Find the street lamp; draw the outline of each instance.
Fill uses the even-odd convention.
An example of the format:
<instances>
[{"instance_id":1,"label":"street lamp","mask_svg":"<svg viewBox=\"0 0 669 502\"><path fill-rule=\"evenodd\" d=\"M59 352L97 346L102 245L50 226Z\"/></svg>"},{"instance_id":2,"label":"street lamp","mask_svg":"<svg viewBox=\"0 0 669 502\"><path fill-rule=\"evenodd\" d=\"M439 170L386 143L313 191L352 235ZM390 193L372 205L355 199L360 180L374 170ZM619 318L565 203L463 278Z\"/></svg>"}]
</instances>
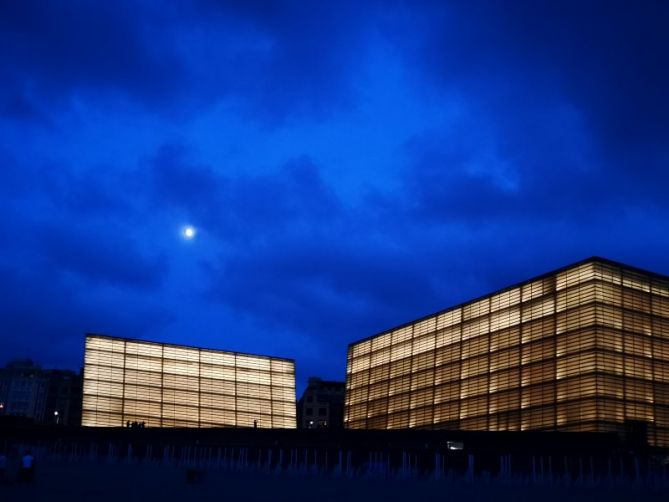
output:
<instances>
[{"instance_id":1,"label":"street lamp","mask_svg":"<svg viewBox=\"0 0 669 502\"><path fill-rule=\"evenodd\" d=\"M56 411L54 411L54 414L53 412L55 418L57 426L59 423L59 413L56 409Z\"/></svg>"}]
</instances>

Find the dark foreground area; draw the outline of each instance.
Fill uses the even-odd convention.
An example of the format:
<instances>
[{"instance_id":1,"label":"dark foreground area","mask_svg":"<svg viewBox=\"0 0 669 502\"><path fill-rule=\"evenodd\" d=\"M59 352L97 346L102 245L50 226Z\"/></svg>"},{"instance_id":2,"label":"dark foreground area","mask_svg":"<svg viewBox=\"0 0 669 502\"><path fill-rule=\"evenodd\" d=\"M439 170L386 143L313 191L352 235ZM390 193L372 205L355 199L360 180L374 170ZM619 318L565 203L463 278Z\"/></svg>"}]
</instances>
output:
<instances>
[{"instance_id":1,"label":"dark foreground area","mask_svg":"<svg viewBox=\"0 0 669 502\"><path fill-rule=\"evenodd\" d=\"M8 468L0 485L0 502L37 500L56 501L89 500L123 502L135 500L189 501L194 500L306 501L315 502L343 500L452 500L456 497L478 499L563 501L568 500L669 500L669 451L646 448L642 443L609 434L577 433L470 433L459 431L316 431L253 429L142 429L47 428L16 425L0 427L0 454L6 454ZM21 483L20 465L27 452L35 457L34 481Z\"/></svg>"},{"instance_id":2,"label":"dark foreground area","mask_svg":"<svg viewBox=\"0 0 669 502\"><path fill-rule=\"evenodd\" d=\"M173 501L181 500L310 501L368 500L450 500L461 498L508 500L538 500L546 501L573 500L666 500L669 492L660 486L637 485L633 483L597 483L557 480L550 482L536 482L523 478L502 481L483 477L468 479L456 477L438 479L408 479L365 476L358 477L342 475L316 475L306 472L280 473L203 470L194 471L182 466L169 466L154 464L38 461L34 483L27 485L12 481L0 487L0 500L7 501L70 501L79 500L112 501L156 500Z\"/></svg>"}]
</instances>

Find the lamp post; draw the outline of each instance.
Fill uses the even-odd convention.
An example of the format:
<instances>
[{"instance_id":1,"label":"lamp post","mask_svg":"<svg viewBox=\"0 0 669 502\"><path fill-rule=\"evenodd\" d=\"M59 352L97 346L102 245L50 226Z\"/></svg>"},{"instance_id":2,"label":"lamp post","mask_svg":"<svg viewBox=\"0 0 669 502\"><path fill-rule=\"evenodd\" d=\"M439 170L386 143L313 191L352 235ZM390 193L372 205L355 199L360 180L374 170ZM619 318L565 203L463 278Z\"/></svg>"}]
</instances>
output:
<instances>
[{"instance_id":1,"label":"lamp post","mask_svg":"<svg viewBox=\"0 0 669 502\"><path fill-rule=\"evenodd\" d=\"M53 412L57 426L59 424L59 420L60 416L59 417L59 413L57 410Z\"/></svg>"}]
</instances>

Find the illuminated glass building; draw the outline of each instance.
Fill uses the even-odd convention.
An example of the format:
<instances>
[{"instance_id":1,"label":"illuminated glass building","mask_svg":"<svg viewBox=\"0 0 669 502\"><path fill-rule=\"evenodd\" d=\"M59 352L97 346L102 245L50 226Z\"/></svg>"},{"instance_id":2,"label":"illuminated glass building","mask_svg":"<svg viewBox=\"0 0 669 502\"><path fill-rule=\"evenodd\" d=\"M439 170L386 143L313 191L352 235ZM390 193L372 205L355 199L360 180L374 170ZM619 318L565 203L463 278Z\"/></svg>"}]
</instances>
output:
<instances>
[{"instance_id":1,"label":"illuminated glass building","mask_svg":"<svg viewBox=\"0 0 669 502\"><path fill-rule=\"evenodd\" d=\"M295 369L293 360L254 355L95 335L86 335L82 425L120 427L132 422L144 423L146 427L235 427L296 428L295 389Z\"/></svg>"},{"instance_id":2,"label":"illuminated glass building","mask_svg":"<svg viewBox=\"0 0 669 502\"><path fill-rule=\"evenodd\" d=\"M669 278L595 257L351 344L348 350L345 415L345 427L376 429L419 428L498 431L507 430L621 431L631 426L646 428L649 444L669 447Z\"/></svg>"}]
</instances>

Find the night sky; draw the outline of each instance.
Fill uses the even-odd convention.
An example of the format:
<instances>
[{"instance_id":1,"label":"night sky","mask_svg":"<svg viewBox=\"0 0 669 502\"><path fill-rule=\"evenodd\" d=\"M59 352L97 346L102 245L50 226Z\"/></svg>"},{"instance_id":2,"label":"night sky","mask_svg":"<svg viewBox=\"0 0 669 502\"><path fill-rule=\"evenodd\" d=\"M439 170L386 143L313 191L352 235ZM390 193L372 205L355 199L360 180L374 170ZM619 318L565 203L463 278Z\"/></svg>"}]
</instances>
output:
<instances>
[{"instance_id":1,"label":"night sky","mask_svg":"<svg viewBox=\"0 0 669 502\"><path fill-rule=\"evenodd\" d=\"M363 1L227 2L201 1L165 2L0 0L0 364L16 357L30 357L46 367L79 368L83 363L83 334L89 332L296 358L299 391L309 375L344 380L347 343L594 254L669 275L669 1L367 2ZM190 241L180 232L189 224L198 232Z\"/></svg>"}]
</instances>

